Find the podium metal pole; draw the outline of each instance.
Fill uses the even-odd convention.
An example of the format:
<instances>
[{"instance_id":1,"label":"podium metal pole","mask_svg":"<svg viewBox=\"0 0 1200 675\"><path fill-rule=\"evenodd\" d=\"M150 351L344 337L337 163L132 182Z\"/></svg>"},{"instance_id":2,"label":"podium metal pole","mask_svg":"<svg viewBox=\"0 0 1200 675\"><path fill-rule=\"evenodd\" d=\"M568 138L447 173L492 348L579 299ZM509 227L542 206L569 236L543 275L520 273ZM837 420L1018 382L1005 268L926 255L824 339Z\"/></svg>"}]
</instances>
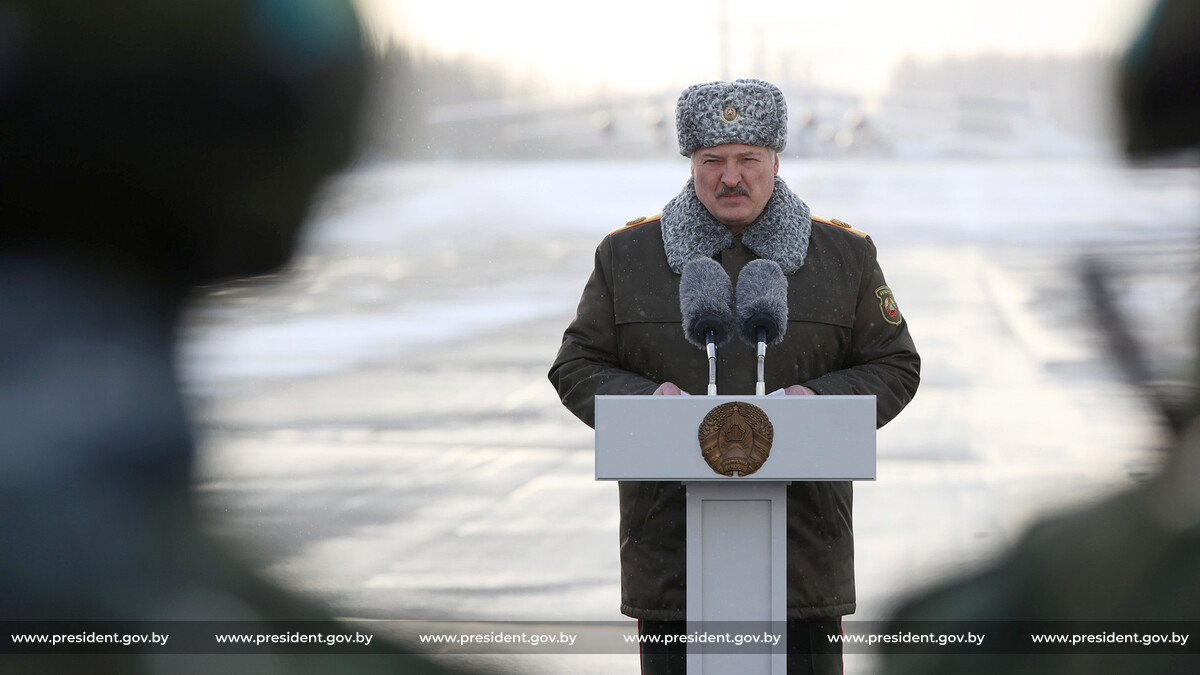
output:
<instances>
[{"instance_id":1,"label":"podium metal pole","mask_svg":"<svg viewBox=\"0 0 1200 675\"><path fill-rule=\"evenodd\" d=\"M695 642L688 645L688 675L786 675L787 482L745 482L736 483L720 482L687 482L687 615L689 627L715 639L737 635L752 637L780 636L775 648L750 643L746 653L730 654L728 642Z\"/></svg>"}]
</instances>

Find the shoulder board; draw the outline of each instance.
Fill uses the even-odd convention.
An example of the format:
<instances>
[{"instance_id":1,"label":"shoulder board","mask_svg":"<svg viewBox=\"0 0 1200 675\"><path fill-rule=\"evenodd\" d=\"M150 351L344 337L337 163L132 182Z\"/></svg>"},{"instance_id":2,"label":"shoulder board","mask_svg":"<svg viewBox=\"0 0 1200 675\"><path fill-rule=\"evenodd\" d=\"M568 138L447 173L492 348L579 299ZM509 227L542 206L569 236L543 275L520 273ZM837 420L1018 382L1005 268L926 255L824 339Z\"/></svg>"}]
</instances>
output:
<instances>
[{"instance_id":1,"label":"shoulder board","mask_svg":"<svg viewBox=\"0 0 1200 675\"><path fill-rule=\"evenodd\" d=\"M811 216L811 218L814 222L818 222L833 226L847 231L860 237L866 238L868 234L851 226L843 221L835 219L828 219L816 216Z\"/></svg>"},{"instance_id":2,"label":"shoulder board","mask_svg":"<svg viewBox=\"0 0 1200 675\"><path fill-rule=\"evenodd\" d=\"M662 215L661 212L652 216L642 216L630 221L623 226L611 232L614 233L629 229L648 223L660 220Z\"/></svg>"}]
</instances>

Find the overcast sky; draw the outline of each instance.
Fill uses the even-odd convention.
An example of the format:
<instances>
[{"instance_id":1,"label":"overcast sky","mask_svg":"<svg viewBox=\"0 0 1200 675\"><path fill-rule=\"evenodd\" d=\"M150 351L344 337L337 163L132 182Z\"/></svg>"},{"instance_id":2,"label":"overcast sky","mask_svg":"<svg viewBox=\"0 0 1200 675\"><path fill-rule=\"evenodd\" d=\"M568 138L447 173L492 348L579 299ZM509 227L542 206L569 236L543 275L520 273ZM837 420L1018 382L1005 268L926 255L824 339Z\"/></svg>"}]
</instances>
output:
<instances>
[{"instance_id":1,"label":"overcast sky","mask_svg":"<svg viewBox=\"0 0 1200 675\"><path fill-rule=\"evenodd\" d=\"M519 74L538 73L582 91L675 89L694 82L722 78L719 20L725 2L731 75L799 79L869 94L884 88L893 68L904 56L932 59L985 52L1015 54L1068 54L1120 51L1152 0L822 0L605 0L588 4L555 0L509 0L502 2L455 0L359 0L377 33L442 54L469 54L507 66Z\"/></svg>"}]
</instances>

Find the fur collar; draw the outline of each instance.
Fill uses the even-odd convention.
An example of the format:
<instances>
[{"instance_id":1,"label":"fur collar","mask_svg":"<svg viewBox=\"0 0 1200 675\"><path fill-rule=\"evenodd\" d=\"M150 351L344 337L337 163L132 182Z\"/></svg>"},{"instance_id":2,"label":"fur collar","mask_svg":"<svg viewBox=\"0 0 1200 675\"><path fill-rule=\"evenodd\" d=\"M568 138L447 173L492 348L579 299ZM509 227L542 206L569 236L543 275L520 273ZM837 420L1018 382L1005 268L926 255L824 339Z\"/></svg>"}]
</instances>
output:
<instances>
[{"instance_id":1,"label":"fur collar","mask_svg":"<svg viewBox=\"0 0 1200 675\"><path fill-rule=\"evenodd\" d=\"M812 227L809 208L776 175L773 193L757 220L742 232L743 243L758 256L778 263L785 274L792 274L804 264ZM687 263L696 257L713 257L723 249L733 244L734 235L711 215L695 194L694 180L690 179L683 190L664 207L661 219L663 240L669 265L675 273L680 274Z\"/></svg>"}]
</instances>

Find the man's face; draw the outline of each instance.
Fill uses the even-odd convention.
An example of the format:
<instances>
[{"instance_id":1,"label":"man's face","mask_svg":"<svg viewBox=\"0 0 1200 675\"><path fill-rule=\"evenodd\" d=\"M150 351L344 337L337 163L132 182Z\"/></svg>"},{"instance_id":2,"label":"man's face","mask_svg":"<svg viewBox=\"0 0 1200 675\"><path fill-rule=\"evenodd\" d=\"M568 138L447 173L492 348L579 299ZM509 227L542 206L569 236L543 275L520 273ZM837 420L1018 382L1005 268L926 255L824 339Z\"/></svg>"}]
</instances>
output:
<instances>
[{"instance_id":1,"label":"man's face","mask_svg":"<svg viewBox=\"0 0 1200 675\"><path fill-rule=\"evenodd\" d=\"M766 147L737 144L726 144L697 150L692 157L692 174L696 192L701 202L714 217L736 234L749 225L760 215L773 192L774 178L778 171L778 156Z\"/></svg>"}]
</instances>

